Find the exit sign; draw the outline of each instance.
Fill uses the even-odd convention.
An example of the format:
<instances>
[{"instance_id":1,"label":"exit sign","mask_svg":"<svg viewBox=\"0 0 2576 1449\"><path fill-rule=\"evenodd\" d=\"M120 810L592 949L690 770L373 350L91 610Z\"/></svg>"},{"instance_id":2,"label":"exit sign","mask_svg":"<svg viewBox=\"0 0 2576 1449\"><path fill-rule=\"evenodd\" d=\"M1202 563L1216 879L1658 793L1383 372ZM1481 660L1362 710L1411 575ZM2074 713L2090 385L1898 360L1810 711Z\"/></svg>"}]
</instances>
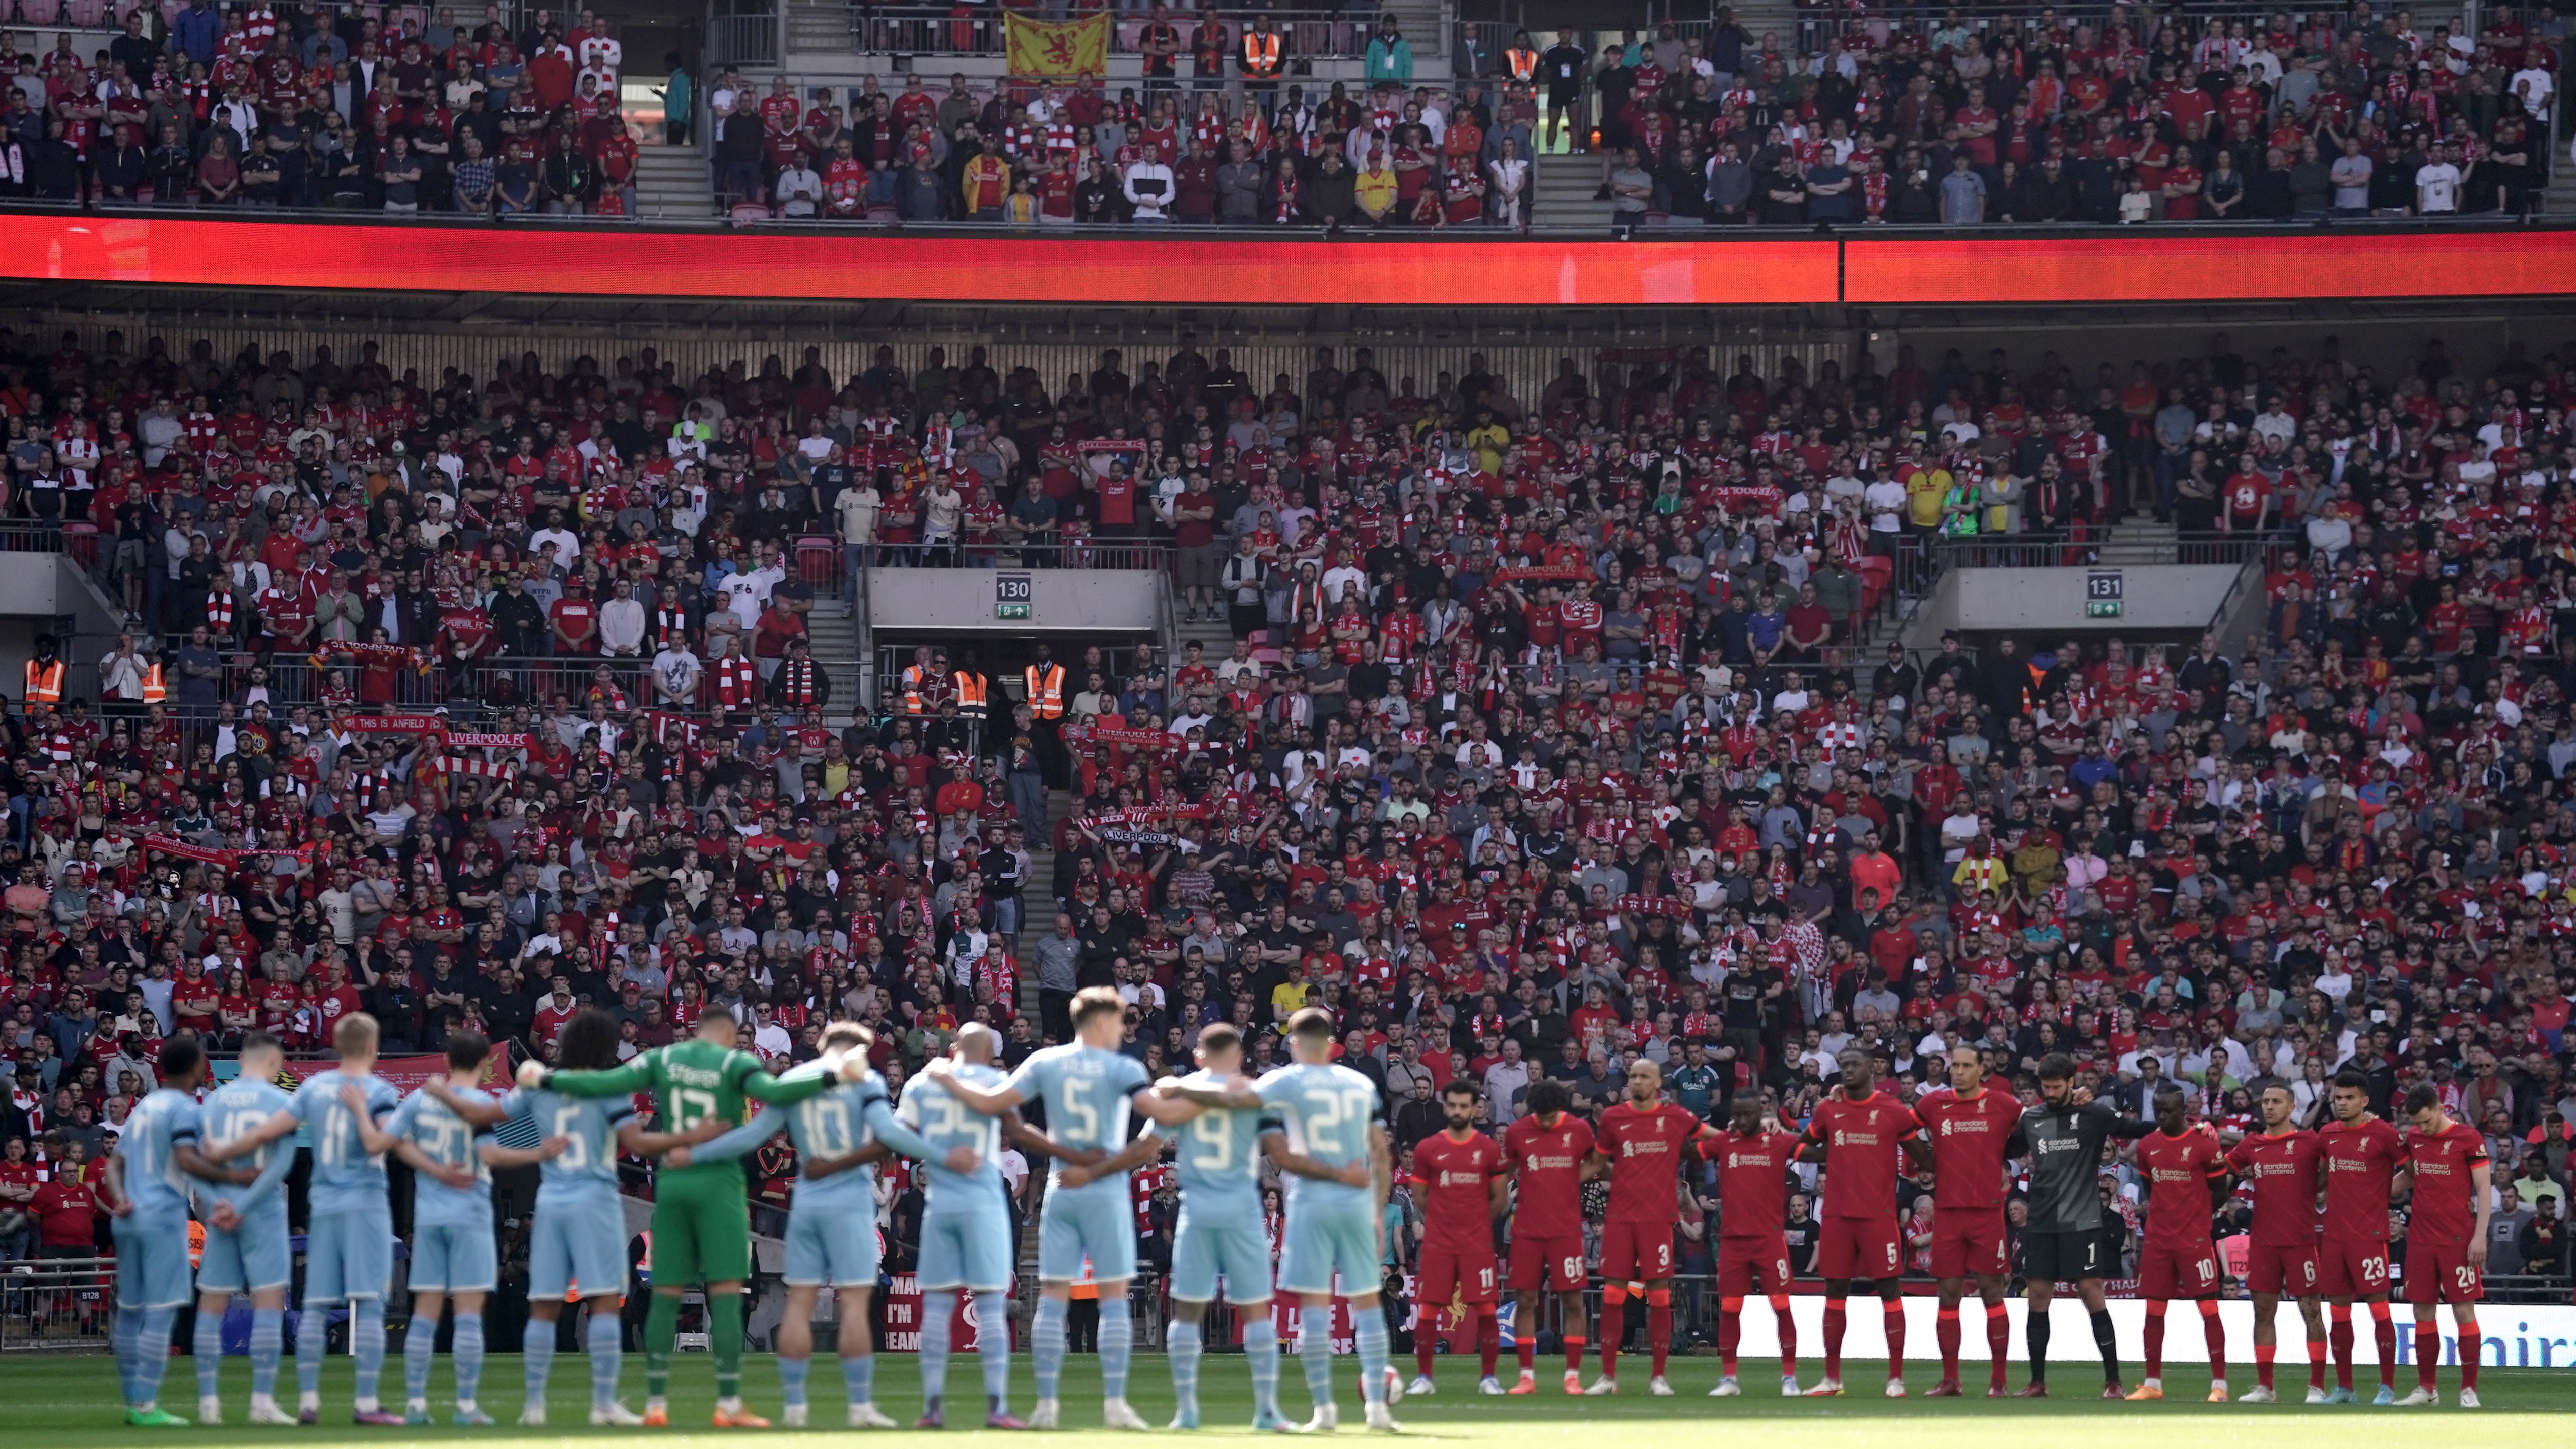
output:
<instances>
[{"instance_id":1,"label":"exit sign","mask_svg":"<svg viewBox=\"0 0 2576 1449\"><path fill-rule=\"evenodd\" d=\"M2095 571L2088 573L2086 592L2086 616L2093 618L2112 618L2122 616L2125 577L2118 571Z\"/></svg>"},{"instance_id":2,"label":"exit sign","mask_svg":"<svg viewBox=\"0 0 2576 1449\"><path fill-rule=\"evenodd\" d=\"M1030 573L1000 573L996 575L995 617L1004 620L1030 620L1033 616L1033 579Z\"/></svg>"}]
</instances>

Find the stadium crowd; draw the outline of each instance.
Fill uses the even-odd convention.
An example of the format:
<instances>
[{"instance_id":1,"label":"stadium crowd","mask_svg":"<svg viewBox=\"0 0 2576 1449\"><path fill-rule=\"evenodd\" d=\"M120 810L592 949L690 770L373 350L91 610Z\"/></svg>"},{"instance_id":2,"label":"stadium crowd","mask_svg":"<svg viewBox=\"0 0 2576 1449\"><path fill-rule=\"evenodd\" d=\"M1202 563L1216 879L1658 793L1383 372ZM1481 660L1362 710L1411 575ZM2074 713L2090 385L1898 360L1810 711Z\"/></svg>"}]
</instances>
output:
<instances>
[{"instance_id":1,"label":"stadium crowd","mask_svg":"<svg viewBox=\"0 0 2576 1449\"><path fill-rule=\"evenodd\" d=\"M0 34L0 195L55 202L356 209L390 213L633 215L638 141L618 109L623 46L594 13L525 8L515 29L491 6L474 23L460 24L452 6L384 12L384 6L116 2L115 6L21 2L17 16L30 25L111 23L122 30L107 46L84 56L63 30L41 51L41 32Z\"/></svg>"},{"instance_id":2,"label":"stadium crowd","mask_svg":"<svg viewBox=\"0 0 2576 1449\"><path fill-rule=\"evenodd\" d=\"M614 1012L631 1054L726 1011L773 1063L810 1058L827 1019L863 1020L892 1087L983 1020L1018 1058L1066 1035L1073 992L1111 985L1128 1001L1124 1048L1158 1070L1216 1020L1244 1027L1253 1072L1280 1061L1277 1025L1308 1004L1336 1015L1346 1062L1383 1083L1399 1148L1439 1129L1438 1089L1463 1078L1498 1131L1548 1077L1588 1116L1616 1100L1640 1058L1704 1118L1746 1092L1803 1121L1858 1045L1908 1099L1931 1088L1942 1049L1971 1043L2026 1102L2039 1058L2067 1052L2096 1096L2142 1116L2167 1080L2223 1135L2246 1131L2254 1092L2280 1083L2309 1115L2338 1070L2365 1073L2378 1112L2420 1082L2484 1135L2504 1186L2494 1260L2564 1279L2576 825L2568 373L2559 355L2360 366L2327 342L2246 357L2227 343L2088 377L2051 355L1721 368L1705 347L1618 355L1522 399L1492 371L1390 382L1361 348L1260 386L1191 338L1131 372L1118 352L1062 386L974 352L835 376L817 361L522 357L433 380L356 358L0 333L0 399L15 534L91 548L130 634L73 658L42 640L7 723L5 1199L37 1202L46 1247L86 1247L96 1218L63 1169L97 1161L170 1033L272 1032L309 1051L362 1006L397 1054L470 1030L538 1057L583 1002ZM1168 540L1184 610L1231 620L1230 657L1040 659L982 719L940 680L845 727L801 635L811 531L877 562L1045 561L1065 535ZM2272 604L2250 650L2047 639L1854 657L1896 559L1990 530L2055 551L2147 511L2262 549ZM1709 1258L1703 1197L1683 1210L1683 1263ZM1056 900L1023 900L1036 848L1052 848ZM1147 1172L1137 1206L1150 1242L1170 1203ZM2103 1189L2135 1220L2135 1169L2112 1163Z\"/></svg>"}]
</instances>

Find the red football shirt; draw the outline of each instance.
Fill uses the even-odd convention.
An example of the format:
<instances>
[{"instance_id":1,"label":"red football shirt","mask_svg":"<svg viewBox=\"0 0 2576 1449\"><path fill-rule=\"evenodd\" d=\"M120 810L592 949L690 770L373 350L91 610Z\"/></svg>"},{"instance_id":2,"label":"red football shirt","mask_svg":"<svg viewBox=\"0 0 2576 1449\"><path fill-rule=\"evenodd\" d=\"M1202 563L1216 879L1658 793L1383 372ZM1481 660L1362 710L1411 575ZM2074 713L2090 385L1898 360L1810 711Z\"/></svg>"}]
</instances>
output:
<instances>
[{"instance_id":1,"label":"red football shirt","mask_svg":"<svg viewBox=\"0 0 2576 1449\"><path fill-rule=\"evenodd\" d=\"M1517 1181L1513 1233L1520 1238L1580 1237L1582 1230L1580 1195L1581 1168L1595 1144L1590 1125L1569 1113L1560 1113L1554 1126L1542 1125L1535 1115L1520 1117L1505 1130L1504 1147Z\"/></svg>"},{"instance_id":2,"label":"red football shirt","mask_svg":"<svg viewBox=\"0 0 2576 1449\"><path fill-rule=\"evenodd\" d=\"M1612 1161L1607 1216L1614 1221L1668 1225L1678 1221L1676 1178L1686 1147L1703 1125L1696 1116L1676 1104L1660 1102L1642 1112L1625 1100L1602 1111L1594 1148Z\"/></svg>"},{"instance_id":3,"label":"red football shirt","mask_svg":"<svg viewBox=\"0 0 2576 1449\"><path fill-rule=\"evenodd\" d=\"M2448 1246L2465 1246L2475 1228L2473 1169L2490 1162L2482 1134L2456 1120L2434 1135L2411 1131L2404 1134L2405 1165L2411 1170L2413 1194L2409 1228L2409 1242L2433 1241Z\"/></svg>"},{"instance_id":4,"label":"red football shirt","mask_svg":"<svg viewBox=\"0 0 2576 1449\"><path fill-rule=\"evenodd\" d=\"M1490 1181L1507 1171L1503 1148L1484 1133L1471 1131L1463 1142L1452 1139L1445 1130L1421 1141L1414 1149L1414 1170L1407 1180L1425 1188L1424 1212L1426 1245L1472 1253L1491 1251Z\"/></svg>"},{"instance_id":5,"label":"red football shirt","mask_svg":"<svg viewBox=\"0 0 2576 1449\"><path fill-rule=\"evenodd\" d=\"M1945 1087L1918 1100L1913 1109L1931 1145L1936 1176L1934 1195L1936 1208L1978 1211L2001 1209L2005 1201L2007 1145L2019 1121L2022 1104L2008 1092L1989 1083L1971 1099Z\"/></svg>"},{"instance_id":6,"label":"red football shirt","mask_svg":"<svg viewBox=\"0 0 2576 1449\"><path fill-rule=\"evenodd\" d=\"M1874 1090L1856 1102L1838 1090L1818 1104L1801 1139L1803 1144L1825 1145L1827 1184L1821 1217L1867 1220L1893 1217L1896 1213L1896 1183L1902 1171L1902 1145L1922 1137L1921 1125L1912 1110L1889 1093Z\"/></svg>"},{"instance_id":7,"label":"red football shirt","mask_svg":"<svg viewBox=\"0 0 2576 1449\"><path fill-rule=\"evenodd\" d=\"M2324 1236L2328 1241L2365 1244L2386 1242L2394 1173L2404 1160L2405 1150L2397 1129L2385 1120L2366 1116L2358 1126L2332 1120L2317 1132L2325 1179Z\"/></svg>"},{"instance_id":8,"label":"red football shirt","mask_svg":"<svg viewBox=\"0 0 2576 1449\"><path fill-rule=\"evenodd\" d=\"M2301 1129L2278 1134L2256 1133L2243 1137L2227 1156L2228 1165L2253 1185L2252 1238L2256 1243L2273 1247L2304 1247L2313 1242L2317 1217L2315 1203L2321 1175L2321 1155L2316 1133Z\"/></svg>"},{"instance_id":9,"label":"red football shirt","mask_svg":"<svg viewBox=\"0 0 2576 1449\"><path fill-rule=\"evenodd\" d=\"M1786 1177L1801 1143L1796 1133L1760 1131L1749 1137L1729 1129L1698 1144L1701 1155L1717 1164L1721 1238L1767 1238L1784 1230L1787 1195Z\"/></svg>"},{"instance_id":10,"label":"red football shirt","mask_svg":"<svg viewBox=\"0 0 2576 1449\"><path fill-rule=\"evenodd\" d=\"M2137 1163L2149 1186L2146 1229L2147 1242L2172 1247L2206 1247L2212 1242L2212 1215L2208 1184L2226 1173L2227 1161L2214 1132L2204 1125L2195 1125L2172 1137L2160 1131L2137 1141Z\"/></svg>"}]
</instances>

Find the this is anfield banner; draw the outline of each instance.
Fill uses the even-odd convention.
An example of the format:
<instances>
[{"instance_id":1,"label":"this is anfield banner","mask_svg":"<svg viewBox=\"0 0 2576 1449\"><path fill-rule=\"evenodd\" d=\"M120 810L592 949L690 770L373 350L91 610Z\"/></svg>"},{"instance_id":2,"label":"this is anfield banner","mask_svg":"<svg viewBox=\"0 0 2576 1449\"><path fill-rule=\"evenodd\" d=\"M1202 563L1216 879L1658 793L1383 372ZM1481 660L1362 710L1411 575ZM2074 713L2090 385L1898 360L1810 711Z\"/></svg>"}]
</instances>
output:
<instances>
[{"instance_id":1,"label":"this is anfield banner","mask_svg":"<svg viewBox=\"0 0 2576 1449\"><path fill-rule=\"evenodd\" d=\"M1070 78L1103 74L1107 68L1111 23L1109 14L1104 10L1076 20L1052 22L1030 19L1017 14L1005 15L1008 72L1015 77Z\"/></svg>"}]
</instances>

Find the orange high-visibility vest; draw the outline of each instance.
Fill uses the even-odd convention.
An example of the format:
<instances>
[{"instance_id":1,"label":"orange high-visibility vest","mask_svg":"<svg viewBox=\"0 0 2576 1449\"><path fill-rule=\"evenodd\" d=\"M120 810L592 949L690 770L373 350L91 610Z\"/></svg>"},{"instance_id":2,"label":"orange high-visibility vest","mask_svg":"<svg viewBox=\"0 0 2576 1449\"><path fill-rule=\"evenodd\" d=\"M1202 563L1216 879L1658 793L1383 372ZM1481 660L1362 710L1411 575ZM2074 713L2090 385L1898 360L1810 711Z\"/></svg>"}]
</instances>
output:
<instances>
[{"instance_id":1,"label":"orange high-visibility vest","mask_svg":"<svg viewBox=\"0 0 2576 1449\"><path fill-rule=\"evenodd\" d=\"M62 699L65 663L58 659L48 664L32 659L24 666L24 703L31 707L38 704L57 705Z\"/></svg>"},{"instance_id":2,"label":"orange high-visibility vest","mask_svg":"<svg viewBox=\"0 0 2576 1449\"><path fill-rule=\"evenodd\" d=\"M1533 50L1514 48L1506 51L1507 63L1512 80L1526 82L1532 79L1541 58L1539 53Z\"/></svg>"},{"instance_id":3,"label":"orange high-visibility vest","mask_svg":"<svg viewBox=\"0 0 2576 1449\"><path fill-rule=\"evenodd\" d=\"M1051 664L1042 669L1036 663L1026 667L1024 673L1028 702L1036 719L1043 720L1059 719L1064 711L1063 688L1065 672L1061 664Z\"/></svg>"},{"instance_id":4,"label":"orange high-visibility vest","mask_svg":"<svg viewBox=\"0 0 2576 1449\"><path fill-rule=\"evenodd\" d=\"M168 697L163 666L158 661L146 666L142 681L142 701L147 704L164 703Z\"/></svg>"},{"instance_id":5,"label":"orange high-visibility vest","mask_svg":"<svg viewBox=\"0 0 2576 1449\"><path fill-rule=\"evenodd\" d=\"M985 676L971 671L962 670L955 672L954 679L961 716L980 720L986 717L989 691L989 684Z\"/></svg>"},{"instance_id":6,"label":"orange high-visibility vest","mask_svg":"<svg viewBox=\"0 0 2576 1449\"><path fill-rule=\"evenodd\" d=\"M1280 39L1275 32L1246 31L1242 41L1242 72L1247 78L1268 79L1276 77L1281 72Z\"/></svg>"},{"instance_id":7,"label":"orange high-visibility vest","mask_svg":"<svg viewBox=\"0 0 2576 1449\"><path fill-rule=\"evenodd\" d=\"M908 715L918 715L924 712L922 688L928 676L925 666L914 665L905 667L902 676L903 693L902 698L902 711Z\"/></svg>"}]
</instances>

